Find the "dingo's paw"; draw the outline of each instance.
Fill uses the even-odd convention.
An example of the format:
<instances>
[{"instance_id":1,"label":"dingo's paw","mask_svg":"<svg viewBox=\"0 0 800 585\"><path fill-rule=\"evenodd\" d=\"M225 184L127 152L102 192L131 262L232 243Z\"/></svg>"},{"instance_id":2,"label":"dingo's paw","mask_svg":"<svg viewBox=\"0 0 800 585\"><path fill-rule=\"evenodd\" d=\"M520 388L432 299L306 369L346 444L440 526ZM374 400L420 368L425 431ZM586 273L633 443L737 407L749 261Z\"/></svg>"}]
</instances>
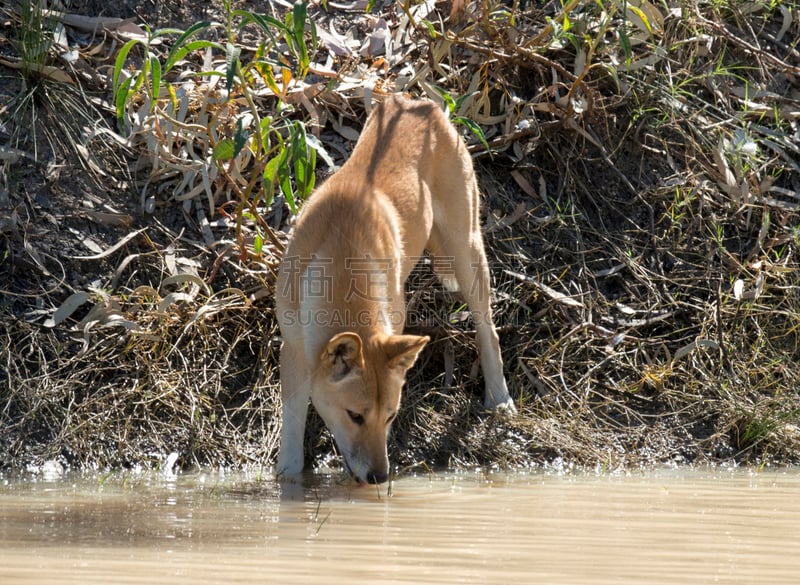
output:
<instances>
[{"instance_id":1,"label":"dingo's paw","mask_svg":"<svg viewBox=\"0 0 800 585\"><path fill-rule=\"evenodd\" d=\"M506 394L504 398L496 397L491 394L485 397L484 406L487 410L492 410L500 414L511 416L517 414L517 410L511 397Z\"/></svg>"}]
</instances>

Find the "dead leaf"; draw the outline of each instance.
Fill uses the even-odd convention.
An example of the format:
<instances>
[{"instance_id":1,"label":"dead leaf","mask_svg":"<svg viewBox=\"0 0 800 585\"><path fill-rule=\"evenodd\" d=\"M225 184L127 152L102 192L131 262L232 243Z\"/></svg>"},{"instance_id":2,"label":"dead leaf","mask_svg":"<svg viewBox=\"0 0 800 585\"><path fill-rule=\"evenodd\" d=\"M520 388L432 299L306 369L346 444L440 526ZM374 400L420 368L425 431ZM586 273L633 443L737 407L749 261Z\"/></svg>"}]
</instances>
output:
<instances>
[{"instance_id":1,"label":"dead leaf","mask_svg":"<svg viewBox=\"0 0 800 585\"><path fill-rule=\"evenodd\" d=\"M513 212L505 216L486 229L487 234L502 228L508 227L510 226L524 216L525 216L528 211L527 206L523 201L516 206Z\"/></svg>"},{"instance_id":2,"label":"dead leaf","mask_svg":"<svg viewBox=\"0 0 800 585\"><path fill-rule=\"evenodd\" d=\"M82 211L81 214L91 220L104 225L115 226L119 226L129 228L131 227L133 220L132 216L125 214L91 211L93 210Z\"/></svg>"},{"instance_id":3,"label":"dead leaf","mask_svg":"<svg viewBox=\"0 0 800 585\"><path fill-rule=\"evenodd\" d=\"M528 180L517 170L511 171L511 175L517 184L525 193L531 197L535 197L537 194Z\"/></svg>"},{"instance_id":4,"label":"dead leaf","mask_svg":"<svg viewBox=\"0 0 800 585\"><path fill-rule=\"evenodd\" d=\"M189 283L193 284L203 290L206 295L210 295L212 291L211 290L207 283L198 276L190 273L183 273L165 278L160 285L161 288L174 284Z\"/></svg>"},{"instance_id":5,"label":"dead leaf","mask_svg":"<svg viewBox=\"0 0 800 585\"><path fill-rule=\"evenodd\" d=\"M333 29L333 24L331 24L331 31L329 32L320 26L317 31L320 45L325 48L330 52L337 56L343 57L347 57L351 56L353 52L348 42L347 38L341 35Z\"/></svg>"},{"instance_id":6,"label":"dead leaf","mask_svg":"<svg viewBox=\"0 0 800 585\"><path fill-rule=\"evenodd\" d=\"M70 295L58 308L53 314L52 318L46 320L43 326L50 328L57 326L70 316L82 305L90 299L90 293L82 291Z\"/></svg>"},{"instance_id":7,"label":"dead leaf","mask_svg":"<svg viewBox=\"0 0 800 585\"><path fill-rule=\"evenodd\" d=\"M728 187L733 187L737 185L736 179L726 160L724 152L725 148L721 139L713 152L713 156L720 176L721 182Z\"/></svg>"},{"instance_id":8,"label":"dead leaf","mask_svg":"<svg viewBox=\"0 0 800 585\"><path fill-rule=\"evenodd\" d=\"M55 67L46 65L41 65L34 63L28 63L28 69L52 80L58 82L74 85L75 83L71 76L64 71ZM1 58L0 59L0 65L17 70L23 69L23 64L20 62L14 62Z\"/></svg>"},{"instance_id":9,"label":"dead leaf","mask_svg":"<svg viewBox=\"0 0 800 585\"><path fill-rule=\"evenodd\" d=\"M169 294L160 301L157 308L157 312L164 314L174 304L181 302L194 302L194 296L186 293L174 292Z\"/></svg>"},{"instance_id":10,"label":"dead leaf","mask_svg":"<svg viewBox=\"0 0 800 585\"><path fill-rule=\"evenodd\" d=\"M115 245L99 253L92 256L66 256L69 258L79 260L96 260L104 258L112 254L140 234L147 230L147 228L143 228L125 236Z\"/></svg>"},{"instance_id":11,"label":"dead leaf","mask_svg":"<svg viewBox=\"0 0 800 585\"><path fill-rule=\"evenodd\" d=\"M378 18L375 22L373 30L365 41L360 51L361 55L376 56L381 53L385 55L387 59L390 59L392 54L392 41L387 22L382 18Z\"/></svg>"},{"instance_id":12,"label":"dead leaf","mask_svg":"<svg viewBox=\"0 0 800 585\"><path fill-rule=\"evenodd\" d=\"M58 11L50 10L43 10L42 15L57 20L65 25L79 30L84 32L97 33L103 30L120 33L128 38L137 38L146 39L147 35L143 29L134 23L133 19L125 19L114 17L92 17L75 14L66 14Z\"/></svg>"}]
</instances>

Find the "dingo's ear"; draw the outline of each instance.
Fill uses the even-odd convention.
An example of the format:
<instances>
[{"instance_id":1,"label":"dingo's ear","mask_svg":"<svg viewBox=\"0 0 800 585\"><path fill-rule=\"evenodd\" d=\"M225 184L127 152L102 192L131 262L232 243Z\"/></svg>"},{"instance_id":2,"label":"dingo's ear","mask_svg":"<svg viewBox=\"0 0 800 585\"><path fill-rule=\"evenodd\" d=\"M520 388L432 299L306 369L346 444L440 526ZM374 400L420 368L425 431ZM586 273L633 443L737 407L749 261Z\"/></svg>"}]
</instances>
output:
<instances>
[{"instance_id":1,"label":"dingo's ear","mask_svg":"<svg viewBox=\"0 0 800 585\"><path fill-rule=\"evenodd\" d=\"M362 349L362 341L358 334L350 332L345 332L333 336L328 343L321 357L321 360L325 366L329 367L332 381L338 381L345 377L353 368L363 368L364 363Z\"/></svg>"},{"instance_id":2,"label":"dingo's ear","mask_svg":"<svg viewBox=\"0 0 800 585\"><path fill-rule=\"evenodd\" d=\"M423 337L410 335L395 335L389 337L383 344L384 350L389 360L389 368L401 368L405 370L409 369L413 364L422 348L429 342L430 338L426 336Z\"/></svg>"}]
</instances>

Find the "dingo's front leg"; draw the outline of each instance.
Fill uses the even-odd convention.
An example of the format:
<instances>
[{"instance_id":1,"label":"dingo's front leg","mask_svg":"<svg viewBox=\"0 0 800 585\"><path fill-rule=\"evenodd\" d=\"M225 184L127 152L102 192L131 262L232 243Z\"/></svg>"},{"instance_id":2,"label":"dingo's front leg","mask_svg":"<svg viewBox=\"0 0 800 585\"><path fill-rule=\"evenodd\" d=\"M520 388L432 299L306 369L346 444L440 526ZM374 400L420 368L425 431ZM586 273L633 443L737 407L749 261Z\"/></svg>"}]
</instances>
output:
<instances>
[{"instance_id":1,"label":"dingo's front leg","mask_svg":"<svg viewBox=\"0 0 800 585\"><path fill-rule=\"evenodd\" d=\"M290 475L302 473L304 465L304 441L305 427L311 388L309 379L305 372L303 353L294 351L284 342L281 356L280 369L282 404L282 418L281 439L277 470L278 475Z\"/></svg>"}]
</instances>

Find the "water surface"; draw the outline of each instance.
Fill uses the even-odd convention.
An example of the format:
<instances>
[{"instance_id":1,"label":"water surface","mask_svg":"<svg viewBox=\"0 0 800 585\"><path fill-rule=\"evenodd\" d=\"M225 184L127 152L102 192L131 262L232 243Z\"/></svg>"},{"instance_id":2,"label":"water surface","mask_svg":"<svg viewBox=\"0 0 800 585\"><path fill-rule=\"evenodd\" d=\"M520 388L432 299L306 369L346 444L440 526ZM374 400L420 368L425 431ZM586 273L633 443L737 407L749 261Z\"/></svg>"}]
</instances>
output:
<instances>
[{"instance_id":1,"label":"water surface","mask_svg":"<svg viewBox=\"0 0 800 585\"><path fill-rule=\"evenodd\" d=\"M13 479L0 477L0 581L3 585L43 583L354 583L502 583L599 584L754 583L795 585L800 577L800 471L676 470L619 476L532 474L442 474L400 478L390 489L358 488L324 477L310 486L286 488L252 475L201 473L168 477L147 474Z\"/></svg>"}]
</instances>

